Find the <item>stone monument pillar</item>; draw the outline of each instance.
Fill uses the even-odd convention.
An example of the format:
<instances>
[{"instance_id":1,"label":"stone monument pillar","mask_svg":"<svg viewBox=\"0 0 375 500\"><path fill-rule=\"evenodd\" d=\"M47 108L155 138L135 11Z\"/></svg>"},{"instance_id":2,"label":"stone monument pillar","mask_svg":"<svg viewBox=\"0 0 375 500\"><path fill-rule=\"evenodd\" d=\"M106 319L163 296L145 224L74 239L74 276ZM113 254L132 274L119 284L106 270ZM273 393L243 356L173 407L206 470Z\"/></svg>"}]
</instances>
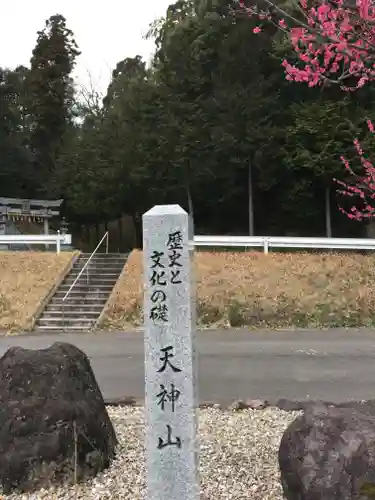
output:
<instances>
[{"instance_id":1,"label":"stone monument pillar","mask_svg":"<svg viewBox=\"0 0 375 500\"><path fill-rule=\"evenodd\" d=\"M192 278L192 248L189 244L189 216L179 205L168 205L155 207L143 215L144 311L145 335L146 452L147 500L199 500L197 421L196 372L194 341L196 327L195 322L195 305Z\"/></svg>"}]
</instances>

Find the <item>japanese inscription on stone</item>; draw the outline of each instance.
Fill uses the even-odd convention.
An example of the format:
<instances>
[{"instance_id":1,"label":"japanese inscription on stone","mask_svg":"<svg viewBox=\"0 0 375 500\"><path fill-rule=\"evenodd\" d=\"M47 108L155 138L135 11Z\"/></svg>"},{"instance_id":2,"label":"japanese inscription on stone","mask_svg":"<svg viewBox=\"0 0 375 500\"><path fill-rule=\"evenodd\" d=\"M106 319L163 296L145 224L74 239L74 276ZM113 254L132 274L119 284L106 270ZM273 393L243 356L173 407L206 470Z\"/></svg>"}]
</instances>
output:
<instances>
[{"instance_id":1,"label":"japanese inscription on stone","mask_svg":"<svg viewBox=\"0 0 375 500\"><path fill-rule=\"evenodd\" d=\"M145 297L145 371L146 393L146 460L148 500L198 500L199 494L197 467L196 406L195 387L195 371L193 351L192 320L195 316L192 309L195 305L191 301L190 258L188 236L188 217L185 211L176 205L155 207L143 216Z\"/></svg>"}]
</instances>

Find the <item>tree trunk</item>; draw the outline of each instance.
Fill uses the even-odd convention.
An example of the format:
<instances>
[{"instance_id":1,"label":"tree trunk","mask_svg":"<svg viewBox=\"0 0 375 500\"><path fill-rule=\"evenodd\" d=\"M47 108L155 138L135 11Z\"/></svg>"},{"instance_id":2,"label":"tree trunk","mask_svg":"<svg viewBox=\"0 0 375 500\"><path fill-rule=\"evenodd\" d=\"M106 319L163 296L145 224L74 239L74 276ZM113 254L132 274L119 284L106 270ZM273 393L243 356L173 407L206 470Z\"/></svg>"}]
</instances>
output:
<instances>
[{"instance_id":1,"label":"tree trunk","mask_svg":"<svg viewBox=\"0 0 375 500\"><path fill-rule=\"evenodd\" d=\"M331 238L332 236L331 214L330 197L330 187L326 185L325 190L325 210L326 234L327 238Z\"/></svg>"},{"instance_id":2,"label":"tree trunk","mask_svg":"<svg viewBox=\"0 0 375 500\"><path fill-rule=\"evenodd\" d=\"M100 251L104 253L106 250L107 241L105 239L102 243ZM105 229L104 233L102 237L103 237L106 232L109 232L108 227L108 221L106 220L104 224L104 229ZM111 240L109 233L108 236L108 247L111 243L112 245L112 238ZM110 249L107 250L110 252Z\"/></svg>"},{"instance_id":3,"label":"tree trunk","mask_svg":"<svg viewBox=\"0 0 375 500\"><path fill-rule=\"evenodd\" d=\"M142 221L142 217L137 213L136 213L132 215L135 233L135 248L138 249L142 249L143 247L143 240Z\"/></svg>"},{"instance_id":4,"label":"tree trunk","mask_svg":"<svg viewBox=\"0 0 375 500\"><path fill-rule=\"evenodd\" d=\"M188 205L189 217L189 239L191 242L194 238L194 209L192 197L190 187L188 183L186 188L187 192Z\"/></svg>"},{"instance_id":5,"label":"tree trunk","mask_svg":"<svg viewBox=\"0 0 375 500\"><path fill-rule=\"evenodd\" d=\"M251 163L249 163L248 170L248 212L249 232L249 236L254 236L254 222L253 203L253 197L252 176L252 168Z\"/></svg>"},{"instance_id":6,"label":"tree trunk","mask_svg":"<svg viewBox=\"0 0 375 500\"><path fill-rule=\"evenodd\" d=\"M122 215L118 218L117 222L118 228L118 253L123 252L123 230L122 219Z\"/></svg>"},{"instance_id":7,"label":"tree trunk","mask_svg":"<svg viewBox=\"0 0 375 500\"><path fill-rule=\"evenodd\" d=\"M94 246L93 249L93 251L99 242L100 240L100 230L99 223L97 222L95 222L95 229L96 241Z\"/></svg>"}]
</instances>

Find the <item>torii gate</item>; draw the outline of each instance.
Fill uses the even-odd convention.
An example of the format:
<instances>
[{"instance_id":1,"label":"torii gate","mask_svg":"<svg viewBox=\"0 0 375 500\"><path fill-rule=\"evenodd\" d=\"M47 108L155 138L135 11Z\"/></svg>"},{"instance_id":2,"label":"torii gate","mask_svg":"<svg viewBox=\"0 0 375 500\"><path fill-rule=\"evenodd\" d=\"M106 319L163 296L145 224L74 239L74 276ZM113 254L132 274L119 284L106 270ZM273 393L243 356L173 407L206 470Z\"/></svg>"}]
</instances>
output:
<instances>
[{"instance_id":1,"label":"torii gate","mask_svg":"<svg viewBox=\"0 0 375 500\"><path fill-rule=\"evenodd\" d=\"M60 215L60 208L64 200L44 200L32 199L10 198L0 197L0 236L6 234L6 224L8 220L17 221L25 220L39 223L43 222L45 235L49 235L49 221L52 217Z\"/></svg>"}]
</instances>

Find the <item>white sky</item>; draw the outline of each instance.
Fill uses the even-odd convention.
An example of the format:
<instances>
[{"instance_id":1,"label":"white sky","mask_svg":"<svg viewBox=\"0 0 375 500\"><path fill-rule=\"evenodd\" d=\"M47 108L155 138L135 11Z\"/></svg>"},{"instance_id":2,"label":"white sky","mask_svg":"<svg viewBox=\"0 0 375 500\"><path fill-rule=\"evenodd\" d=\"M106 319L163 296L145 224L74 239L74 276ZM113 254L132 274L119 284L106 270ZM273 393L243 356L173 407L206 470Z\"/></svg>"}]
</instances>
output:
<instances>
[{"instance_id":1,"label":"white sky","mask_svg":"<svg viewBox=\"0 0 375 500\"><path fill-rule=\"evenodd\" d=\"M75 74L78 83L90 88L90 79L95 89L105 93L112 71L119 60L140 54L148 61L154 49L153 43L142 38L148 30L148 26L154 19L165 15L167 7L175 0L108 0L104 1L70 0L16 0L13 2L5 2L1 9L0 48L0 67L14 67L20 64L28 66L37 37L37 31L42 30L45 22L51 15L60 14L66 18L68 28L72 30L81 53L78 59Z\"/></svg>"}]
</instances>

